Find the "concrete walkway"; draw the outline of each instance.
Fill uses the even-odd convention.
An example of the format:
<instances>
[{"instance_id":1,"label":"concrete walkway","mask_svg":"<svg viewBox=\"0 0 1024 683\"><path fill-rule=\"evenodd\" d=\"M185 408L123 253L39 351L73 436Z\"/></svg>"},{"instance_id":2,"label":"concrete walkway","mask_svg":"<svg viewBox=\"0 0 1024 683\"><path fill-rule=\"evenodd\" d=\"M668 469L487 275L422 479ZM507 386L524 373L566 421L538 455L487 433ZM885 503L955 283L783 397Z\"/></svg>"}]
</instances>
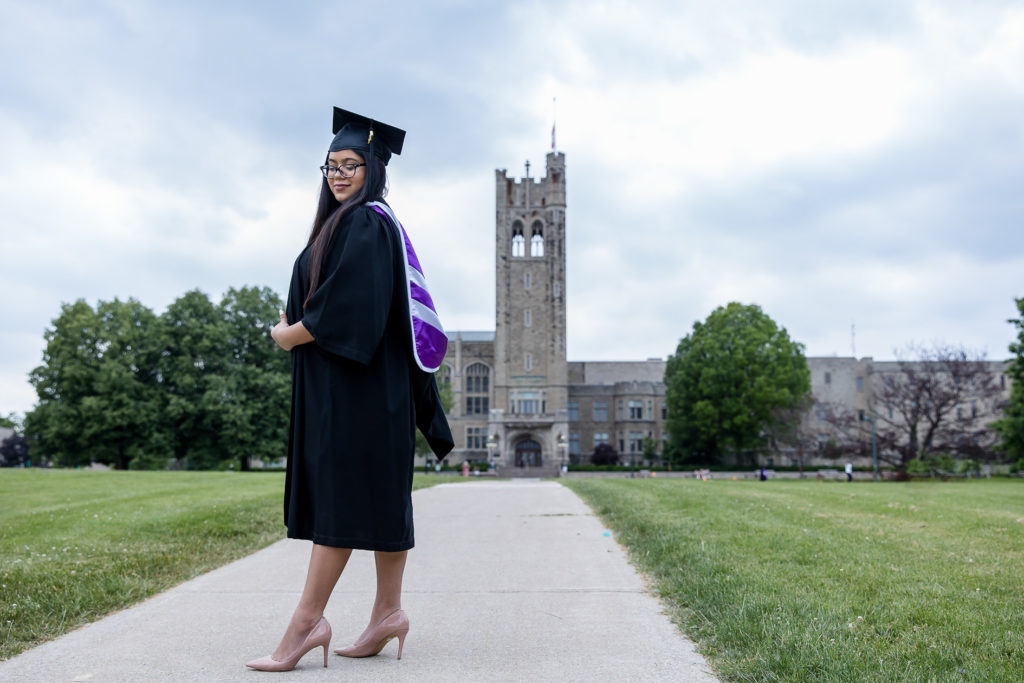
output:
<instances>
[{"instance_id":1,"label":"concrete walkway","mask_svg":"<svg viewBox=\"0 0 1024 683\"><path fill-rule=\"evenodd\" d=\"M355 660L330 654L329 669L322 668L321 649L308 653L287 677L288 681L714 681L707 664L662 613L659 602L649 595L619 546L577 496L557 483L535 481L450 483L414 492L417 546L409 555L403 604L412 621L402 660L396 660L397 641L391 641L379 656ZM311 544L285 539L257 553L195 579L137 605L0 664L0 681L250 681L274 679L276 674L246 670L243 661L270 653L277 643L302 587ZM373 553L355 552L325 612L334 630L332 648L351 643L363 629L374 597Z\"/></svg>"}]
</instances>

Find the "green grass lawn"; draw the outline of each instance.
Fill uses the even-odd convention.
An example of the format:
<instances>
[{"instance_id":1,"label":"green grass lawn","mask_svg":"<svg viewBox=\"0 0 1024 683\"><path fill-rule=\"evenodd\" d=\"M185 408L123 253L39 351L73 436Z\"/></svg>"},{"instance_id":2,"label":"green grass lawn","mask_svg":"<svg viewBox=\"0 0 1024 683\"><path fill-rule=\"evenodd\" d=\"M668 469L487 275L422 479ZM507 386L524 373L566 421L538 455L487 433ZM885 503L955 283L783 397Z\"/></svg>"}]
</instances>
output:
<instances>
[{"instance_id":1,"label":"green grass lawn","mask_svg":"<svg viewBox=\"0 0 1024 683\"><path fill-rule=\"evenodd\" d=\"M284 473L155 472L103 472L34 469L30 470L0 470L0 501L3 507L0 528L0 659L4 659L205 572L246 555L286 536L282 516ZM416 476L414 488L426 487L446 478Z\"/></svg>"},{"instance_id":2,"label":"green grass lawn","mask_svg":"<svg viewBox=\"0 0 1024 683\"><path fill-rule=\"evenodd\" d=\"M720 675L729 680L1024 681L1024 481L852 484L794 480L705 482L675 479L562 479L591 505L648 575L683 630L694 639Z\"/></svg>"}]
</instances>

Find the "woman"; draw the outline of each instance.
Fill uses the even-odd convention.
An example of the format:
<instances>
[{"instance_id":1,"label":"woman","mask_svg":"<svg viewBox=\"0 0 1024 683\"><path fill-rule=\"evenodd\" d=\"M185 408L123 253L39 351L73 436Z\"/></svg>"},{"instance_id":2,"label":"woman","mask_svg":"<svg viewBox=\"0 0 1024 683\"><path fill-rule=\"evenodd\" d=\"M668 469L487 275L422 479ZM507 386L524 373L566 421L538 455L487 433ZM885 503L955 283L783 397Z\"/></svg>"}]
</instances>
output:
<instances>
[{"instance_id":1,"label":"woman","mask_svg":"<svg viewBox=\"0 0 1024 683\"><path fill-rule=\"evenodd\" d=\"M414 546L411 495L416 428L417 424L440 459L454 446L432 373L439 366L447 339L433 311L411 244L383 200L387 186L386 166L392 154L400 154L405 132L335 107L333 140L324 166L320 200L308 244L294 264L287 305L271 335L281 347L292 352L292 406L284 507L288 536L313 541L305 587L282 640L271 655L247 663L248 667L269 671L290 671L305 653L322 646L325 666L331 633L323 610L354 548L375 552L377 591L368 626L353 646L335 651L351 658L377 654L390 639L399 638L399 659L410 622L401 607L401 589L407 551Z\"/></svg>"}]
</instances>

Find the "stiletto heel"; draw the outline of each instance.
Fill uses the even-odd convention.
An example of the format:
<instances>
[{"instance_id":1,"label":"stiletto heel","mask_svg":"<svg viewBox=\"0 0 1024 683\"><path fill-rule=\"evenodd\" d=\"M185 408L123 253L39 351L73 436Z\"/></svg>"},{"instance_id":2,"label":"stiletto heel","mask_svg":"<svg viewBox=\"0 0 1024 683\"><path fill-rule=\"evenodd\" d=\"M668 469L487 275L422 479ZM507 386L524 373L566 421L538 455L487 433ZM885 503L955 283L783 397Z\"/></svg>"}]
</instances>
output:
<instances>
[{"instance_id":1,"label":"stiletto heel","mask_svg":"<svg viewBox=\"0 0 1024 683\"><path fill-rule=\"evenodd\" d=\"M303 656L318 647L323 647L324 653L324 667L327 667L328 657L328 650L332 633L331 627L324 617L321 617L300 646L293 654L282 660L278 660L269 655L246 663L247 667L263 671L291 671Z\"/></svg>"},{"instance_id":2,"label":"stiletto heel","mask_svg":"<svg viewBox=\"0 0 1024 683\"><path fill-rule=\"evenodd\" d=\"M397 635L399 642L399 646L397 658L400 660L402 656L402 650L404 645L404 641L409 629L407 628L404 630L399 632Z\"/></svg>"},{"instance_id":3,"label":"stiletto heel","mask_svg":"<svg viewBox=\"0 0 1024 683\"><path fill-rule=\"evenodd\" d=\"M356 658L372 656L378 654L389 641L397 637L399 641L399 652L398 656L400 660L404 640L410 628L410 623L408 617L404 611L399 609L365 632L356 643L349 647L334 649L335 653L343 656Z\"/></svg>"}]
</instances>

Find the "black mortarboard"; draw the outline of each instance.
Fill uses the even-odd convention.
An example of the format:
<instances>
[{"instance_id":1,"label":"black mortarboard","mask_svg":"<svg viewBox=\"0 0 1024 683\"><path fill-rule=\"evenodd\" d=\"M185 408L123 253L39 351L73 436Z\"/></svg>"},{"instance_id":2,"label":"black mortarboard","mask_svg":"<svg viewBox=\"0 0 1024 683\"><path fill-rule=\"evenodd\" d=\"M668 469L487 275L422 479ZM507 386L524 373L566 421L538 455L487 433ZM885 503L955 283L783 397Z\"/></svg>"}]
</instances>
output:
<instances>
[{"instance_id":1,"label":"black mortarboard","mask_svg":"<svg viewBox=\"0 0 1024 683\"><path fill-rule=\"evenodd\" d=\"M331 152L349 149L373 153L387 164L392 154L400 155L405 137L405 131L395 127L334 106L333 121L333 132L335 136L329 148Z\"/></svg>"}]
</instances>

